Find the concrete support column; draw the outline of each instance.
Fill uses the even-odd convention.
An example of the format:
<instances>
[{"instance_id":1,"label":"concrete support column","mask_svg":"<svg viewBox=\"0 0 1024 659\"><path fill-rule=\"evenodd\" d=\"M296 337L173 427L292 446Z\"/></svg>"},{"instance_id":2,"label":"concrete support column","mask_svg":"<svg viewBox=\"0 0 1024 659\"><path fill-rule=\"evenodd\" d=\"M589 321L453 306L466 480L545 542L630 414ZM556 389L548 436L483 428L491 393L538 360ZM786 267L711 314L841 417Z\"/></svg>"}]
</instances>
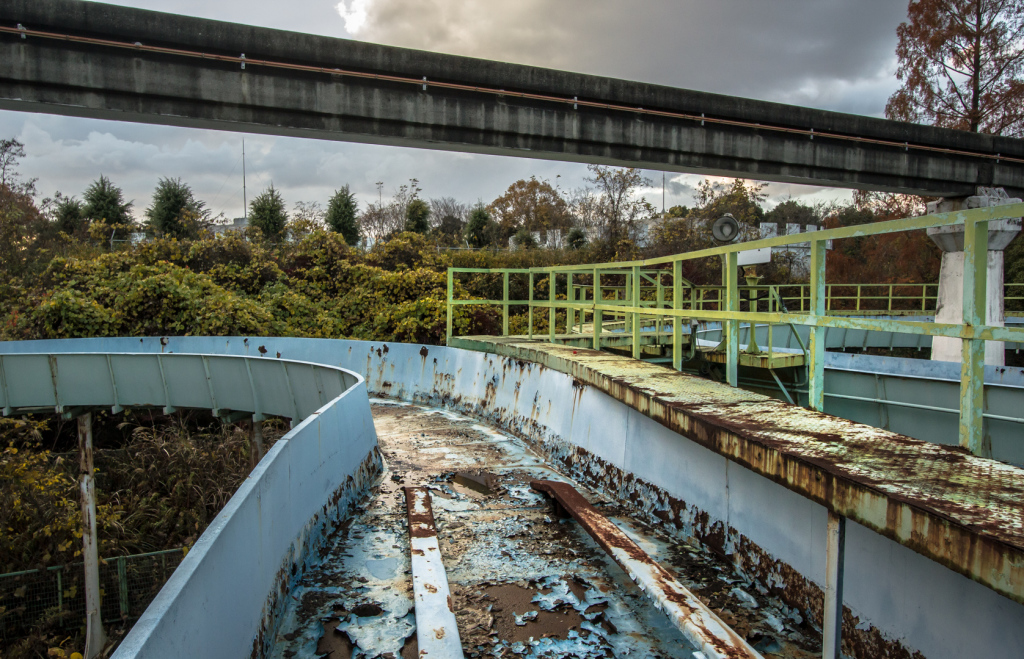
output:
<instances>
[{"instance_id":1,"label":"concrete support column","mask_svg":"<svg viewBox=\"0 0 1024 659\"><path fill-rule=\"evenodd\" d=\"M85 659L90 659L100 655L106 642L102 622L99 577L99 563L96 524L96 501L95 496L92 425L92 414L90 412L77 417L78 433L80 472L80 489L83 524L83 558L85 575L86 625L86 642L84 654Z\"/></svg>"},{"instance_id":2,"label":"concrete support column","mask_svg":"<svg viewBox=\"0 0 1024 659\"><path fill-rule=\"evenodd\" d=\"M929 237L943 250L936 312L936 323L963 324L964 244L964 226L933 227L927 230ZM992 326L1004 326L1004 250L1021 230L1021 219L990 221L988 229L988 248L985 272L986 285L985 324ZM1014 203L1019 203L1020 199L1011 199L1000 189L979 188L979 194L963 199L947 199L930 203L928 208L929 213L949 212ZM961 338L933 337L931 360L961 362L963 349ZM1005 351L1003 342L987 341L985 348L985 364L1001 366L1005 364Z\"/></svg>"}]
</instances>

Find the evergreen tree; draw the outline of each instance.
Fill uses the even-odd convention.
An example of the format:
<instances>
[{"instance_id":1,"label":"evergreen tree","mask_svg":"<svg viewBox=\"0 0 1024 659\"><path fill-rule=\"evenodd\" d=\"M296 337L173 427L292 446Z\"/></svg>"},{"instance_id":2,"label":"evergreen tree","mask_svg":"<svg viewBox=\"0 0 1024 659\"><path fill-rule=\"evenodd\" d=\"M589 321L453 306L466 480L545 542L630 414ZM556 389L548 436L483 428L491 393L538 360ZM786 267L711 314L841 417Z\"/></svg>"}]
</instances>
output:
<instances>
[{"instance_id":1,"label":"evergreen tree","mask_svg":"<svg viewBox=\"0 0 1024 659\"><path fill-rule=\"evenodd\" d=\"M354 195L347 185L335 192L329 201L325 219L329 227L336 233L340 233L348 245L357 245L360 239L360 232L358 222L358 205Z\"/></svg>"},{"instance_id":2,"label":"evergreen tree","mask_svg":"<svg viewBox=\"0 0 1024 659\"><path fill-rule=\"evenodd\" d=\"M491 217L487 210L481 205L477 205L470 213L466 228L466 238L471 246L479 248L484 247L489 241L489 226L491 223Z\"/></svg>"},{"instance_id":3,"label":"evergreen tree","mask_svg":"<svg viewBox=\"0 0 1024 659\"><path fill-rule=\"evenodd\" d=\"M254 198L250 204L249 225L260 229L266 239L279 239L282 235L287 224L287 215L284 202L280 194L271 184L269 188Z\"/></svg>"},{"instance_id":4,"label":"evergreen tree","mask_svg":"<svg viewBox=\"0 0 1024 659\"><path fill-rule=\"evenodd\" d=\"M74 234L83 226L85 218L84 208L82 202L73 197L64 197L58 193L57 201L53 213L53 221L57 230L64 232L70 235Z\"/></svg>"},{"instance_id":5,"label":"evergreen tree","mask_svg":"<svg viewBox=\"0 0 1024 659\"><path fill-rule=\"evenodd\" d=\"M134 220L131 214L132 202L124 202L122 190L113 185L109 179L102 175L99 179L91 184L84 193L84 206L83 213L86 218L109 225L123 225L132 224Z\"/></svg>"},{"instance_id":6,"label":"evergreen tree","mask_svg":"<svg viewBox=\"0 0 1024 659\"><path fill-rule=\"evenodd\" d=\"M585 246L587 242L587 237L584 231L578 227L574 227L569 232L567 238L567 243L570 249L577 250Z\"/></svg>"},{"instance_id":7,"label":"evergreen tree","mask_svg":"<svg viewBox=\"0 0 1024 659\"><path fill-rule=\"evenodd\" d=\"M531 232L527 228L523 228L518 231L514 237L515 241L515 247L518 249L535 249L537 246L537 241Z\"/></svg>"},{"instance_id":8,"label":"evergreen tree","mask_svg":"<svg viewBox=\"0 0 1024 659\"><path fill-rule=\"evenodd\" d=\"M154 193L152 206L145 211L151 229L165 236L182 238L196 236L208 213L203 202L196 200L190 187L179 179L161 178Z\"/></svg>"},{"instance_id":9,"label":"evergreen tree","mask_svg":"<svg viewBox=\"0 0 1024 659\"><path fill-rule=\"evenodd\" d=\"M424 201L420 199L413 199L409 204L407 208L405 230L411 232L422 234L428 233L430 229L429 221L430 211L429 205Z\"/></svg>"}]
</instances>

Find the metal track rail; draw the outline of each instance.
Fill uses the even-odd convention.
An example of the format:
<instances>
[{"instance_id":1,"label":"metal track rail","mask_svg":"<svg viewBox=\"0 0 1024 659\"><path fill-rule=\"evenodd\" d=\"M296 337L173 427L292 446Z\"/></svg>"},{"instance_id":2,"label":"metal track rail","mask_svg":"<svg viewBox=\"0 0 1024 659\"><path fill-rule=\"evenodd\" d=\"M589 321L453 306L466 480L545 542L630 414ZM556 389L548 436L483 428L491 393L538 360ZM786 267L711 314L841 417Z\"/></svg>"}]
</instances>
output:
<instances>
[{"instance_id":1,"label":"metal track rail","mask_svg":"<svg viewBox=\"0 0 1024 659\"><path fill-rule=\"evenodd\" d=\"M405 487L409 531L415 608L417 641L420 656L429 657L460 658L464 656L446 573L442 559L431 504L429 489L425 487Z\"/></svg>"}]
</instances>

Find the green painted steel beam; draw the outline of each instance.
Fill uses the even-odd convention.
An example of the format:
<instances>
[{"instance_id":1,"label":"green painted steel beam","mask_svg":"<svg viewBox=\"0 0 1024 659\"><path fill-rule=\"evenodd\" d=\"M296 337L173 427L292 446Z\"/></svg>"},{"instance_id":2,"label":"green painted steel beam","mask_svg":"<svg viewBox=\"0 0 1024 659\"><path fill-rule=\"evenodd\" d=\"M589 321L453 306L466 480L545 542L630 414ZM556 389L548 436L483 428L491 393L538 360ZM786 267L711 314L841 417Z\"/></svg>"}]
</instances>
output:
<instances>
[{"instance_id":1,"label":"green painted steel beam","mask_svg":"<svg viewBox=\"0 0 1024 659\"><path fill-rule=\"evenodd\" d=\"M635 312L630 314L632 338L632 357L638 360L641 356L640 337L641 325L639 312ZM632 284L631 293L631 301L634 309L641 309L640 300L640 281L641 275L639 267L634 267L630 280Z\"/></svg>"},{"instance_id":2,"label":"green painted steel beam","mask_svg":"<svg viewBox=\"0 0 1024 659\"><path fill-rule=\"evenodd\" d=\"M641 329L653 322L660 328L667 318L672 322L673 367L681 368L682 321L721 321L723 328L727 382L738 385L738 349L741 324L809 326L809 346L805 347L808 370L809 406L820 411L824 405L825 330L829 328L957 338L963 340L960 413L960 444L978 456L988 454L983 422L984 385L983 378L985 340L1024 344L1024 328L987 326L985 309L988 221L1024 216L1024 203L958 211L765 239L651 259L611 263L494 270L471 268L449 269L448 335L450 339L453 307L474 304L502 304L504 336L508 334L508 308L518 303L507 299L509 273L530 273L532 299L517 302L529 308L531 337L533 308L549 309L549 341L554 342L557 307L566 307L567 332L571 332L578 312L581 325L586 313L592 314L595 330L590 341L595 349L601 349L605 312L610 312L617 321L622 321L635 358L641 357ZM851 317L844 313L923 312L938 295L930 295L931 284L826 284L826 241L895 233L951 225L965 226L964 324L954 324L903 320L891 318ZM811 255L811 285L747 287L750 291L769 291L769 310L740 312L737 258L740 251L809 243ZM454 272L503 273L503 300L452 300ZM688 305L683 300L682 261L719 256L723 265L723 286L696 287L686 281L690 294ZM549 277L548 301L533 300L532 280L537 273ZM573 275L592 276L592 300L579 299ZM673 280L673 304L667 305L662 277L671 263ZM557 276L566 276L567 300L557 301ZM624 277L624 282L601 286L601 276ZM906 286L920 286L920 294L902 294ZM856 310L832 309L833 305L854 305ZM800 312L782 312L784 301ZM604 289L611 290L614 299L606 299ZM885 310L861 308L865 306L884 306ZM799 295L787 297L782 289ZM911 305L914 309L892 309Z\"/></svg>"},{"instance_id":3,"label":"green painted steel beam","mask_svg":"<svg viewBox=\"0 0 1024 659\"><path fill-rule=\"evenodd\" d=\"M824 373L825 351L825 328L815 325L810 328L808 363L809 393L809 408L819 411L824 411ZM814 317L825 316L826 243L819 241L811 243L811 292L811 310Z\"/></svg>"},{"instance_id":4,"label":"green painted steel beam","mask_svg":"<svg viewBox=\"0 0 1024 659\"><path fill-rule=\"evenodd\" d=\"M648 267L672 263L677 260L690 260L720 256L724 254L763 248L803 244L816 241L824 241L896 233L942 226L961 225L971 221L986 221L1024 217L1024 203L1012 204L928 215L806 233L781 236L723 246L651 259L595 264L537 267L530 270L537 272L588 270L595 266L621 269L636 267Z\"/></svg>"},{"instance_id":5,"label":"green painted steel beam","mask_svg":"<svg viewBox=\"0 0 1024 659\"><path fill-rule=\"evenodd\" d=\"M727 360L726 365L726 379L729 384L734 387L738 386L739 344L739 335L740 319L736 317L725 321L724 328ZM725 305L726 310L733 314L738 314L740 298L738 287L738 252L730 252L723 255L723 282L726 288L725 292L726 296Z\"/></svg>"},{"instance_id":6,"label":"green painted steel beam","mask_svg":"<svg viewBox=\"0 0 1024 659\"><path fill-rule=\"evenodd\" d=\"M990 456L991 452L985 441L983 417L984 403L984 373L985 341L975 338L964 338L962 344L961 389L960 393L959 444L975 455ZM965 327L981 327L986 323L986 296L988 240L988 222L969 222L965 227L964 237L963 292L963 319Z\"/></svg>"}]
</instances>

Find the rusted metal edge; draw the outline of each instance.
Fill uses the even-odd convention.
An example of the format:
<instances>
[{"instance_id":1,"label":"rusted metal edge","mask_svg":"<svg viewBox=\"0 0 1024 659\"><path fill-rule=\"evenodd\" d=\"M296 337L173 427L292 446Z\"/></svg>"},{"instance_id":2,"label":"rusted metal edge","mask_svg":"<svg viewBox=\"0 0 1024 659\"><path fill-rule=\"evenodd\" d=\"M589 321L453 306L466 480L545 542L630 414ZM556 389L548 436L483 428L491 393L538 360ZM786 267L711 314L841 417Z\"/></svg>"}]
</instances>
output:
<instances>
[{"instance_id":1,"label":"rusted metal edge","mask_svg":"<svg viewBox=\"0 0 1024 659\"><path fill-rule=\"evenodd\" d=\"M422 487L405 487L409 531L418 650L421 657L460 658L464 656L453 607L453 603L439 546L434 518L432 512L429 489Z\"/></svg>"},{"instance_id":2,"label":"rusted metal edge","mask_svg":"<svg viewBox=\"0 0 1024 659\"><path fill-rule=\"evenodd\" d=\"M738 424L733 426L688 408L633 382L603 373L597 367L625 365L657 370L659 377L691 377L686 375L608 353L500 337L461 337L460 347L536 363L568 375L616 398L679 434L837 513L873 530L1017 602L1024 604L1024 535L1012 521L1003 522L982 507L957 504L953 485L948 498L932 493L928 498L899 495L886 491L887 482L850 473L850 469L829 460L795 453L779 443L768 442ZM935 452L938 459L961 457L964 461L983 460L969 456L952 456L956 449L914 440L886 431L878 431L904 443L920 444L923 451ZM948 511L959 505L961 515L972 519L965 522ZM851 427L861 425L830 417ZM1002 511L1016 516L1020 511ZM801 413L818 414L797 408Z\"/></svg>"},{"instance_id":3,"label":"rusted metal edge","mask_svg":"<svg viewBox=\"0 0 1024 659\"><path fill-rule=\"evenodd\" d=\"M750 645L659 564L655 561L622 531L584 499L574 487L568 483L545 480L533 480L530 487L554 498L629 575L637 584L671 620L687 639L710 659L763 658Z\"/></svg>"}]
</instances>

